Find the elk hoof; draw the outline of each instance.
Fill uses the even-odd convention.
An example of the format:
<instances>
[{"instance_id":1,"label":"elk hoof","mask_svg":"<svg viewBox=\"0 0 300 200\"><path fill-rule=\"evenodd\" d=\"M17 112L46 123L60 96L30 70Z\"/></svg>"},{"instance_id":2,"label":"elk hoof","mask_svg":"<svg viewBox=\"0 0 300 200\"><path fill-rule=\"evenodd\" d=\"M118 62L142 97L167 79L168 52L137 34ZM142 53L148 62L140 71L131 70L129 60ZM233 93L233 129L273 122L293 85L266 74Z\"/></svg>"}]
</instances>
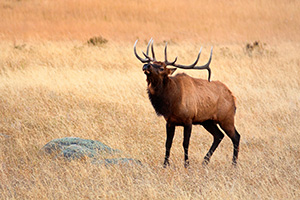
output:
<instances>
[{"instance_id":1,"label":"elk hoof","mask_svg":"<svg viewBox=\"0 0 300 200\"><path fill-rule=\"evenodd\" d=\"M232 160L232 164L235 168L237 164L237 158L235 157L234 156Z\"/></svg>"},{"instance_id":2,"label":"elk hoof","mask_svg":"<svg viewBox=\"0 0 300 200\"><path fill-rule=\"evenodd\" d=\"M186 169L189 165L189 161L187 159L184 164L184 166Z\"/></svg>"},{"instance_id":3,"label":"elk hoof","mask_svg":"<svg viewBox=\"0 0 300 200\"><path fill-rule=\"evenodd\" d=\"M168 160L165 160L163 166L165 168L168 166L170 166L170 164Z\"/></svg>"},{"instance_id":4,"label":"elk hoof","mask_svg":"<svg viewBox=\"0 0 300 200\"><path fill-rule=\"evenodd\" d=\"M209 158L205 157L202 163L202 167L203 165L204 167L208 165L209 161Z\"/></svg>"},{"instance_id":5,"label":"elk hoof","mask_svg":"<svg viewBox=\"0 0 300 200\"><path fill-rule=\"evenodd\" d=\"M235 161L233 161L232 164L235 168L237 166L237 162Z\"/></svg>"}]
</instances>

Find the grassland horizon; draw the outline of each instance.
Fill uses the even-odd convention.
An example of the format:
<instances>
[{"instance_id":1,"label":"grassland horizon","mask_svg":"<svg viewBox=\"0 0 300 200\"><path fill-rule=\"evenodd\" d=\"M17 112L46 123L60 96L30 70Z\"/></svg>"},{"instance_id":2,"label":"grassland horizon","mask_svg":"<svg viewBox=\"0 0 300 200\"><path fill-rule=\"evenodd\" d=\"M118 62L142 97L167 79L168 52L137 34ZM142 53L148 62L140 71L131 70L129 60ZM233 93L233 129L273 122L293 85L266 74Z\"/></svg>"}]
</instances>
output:
<instances>
[{"instance_id":1,"label":"grassland horizon","mask_svg":"<svg viewBox=\"0 0 300 200\"><path fill-rule=\"evenodd\" d=\"M300 133L299 128L300 114L300 26L299 1L259 0L249 1L157 1L102 1L90 0L83 2L75 0L50 1L26 0L6 0L0 2L0 188L0 199L296 199L300 199ZM193 62L201 45L203 49L199 64L205 63L209 57L210 47L214 46L212 62L212 80L219 80L226 84L234 94L237 102L236 125L241 137L239 160L236 169L231 165L232 143L226 136L214 154L208 166L203 168L201 164L212 142L212 136L200 126L193 126L189 152L190 164L188 170L183 167L182 128L176 130L170 159L171 167L163 169L165 134L165 123L163 118L156 115L147 96L145 76L141 70L142 65L133 55L133 42L139 38L138 51L144 50L148 41L152 36L155 40L155 47L157 59L163 59L164 42L168 41L168 55L172 58L178 57L180 63L187 64ZM69 136L98 140L141 161L144 165L135 167L117 166L108 167L94 165L89 162L65 162L61 160L51 160L39 155L39 150L50 140ZM194 77L207 79L207 73L203 71L185 71L179 69L177 73L184 72ZM93 37L103 38L97 45L86 42ZM252 46L254 41L259 41L259 45L247 49L247 42Z\"/></svg>"}]
</instances>

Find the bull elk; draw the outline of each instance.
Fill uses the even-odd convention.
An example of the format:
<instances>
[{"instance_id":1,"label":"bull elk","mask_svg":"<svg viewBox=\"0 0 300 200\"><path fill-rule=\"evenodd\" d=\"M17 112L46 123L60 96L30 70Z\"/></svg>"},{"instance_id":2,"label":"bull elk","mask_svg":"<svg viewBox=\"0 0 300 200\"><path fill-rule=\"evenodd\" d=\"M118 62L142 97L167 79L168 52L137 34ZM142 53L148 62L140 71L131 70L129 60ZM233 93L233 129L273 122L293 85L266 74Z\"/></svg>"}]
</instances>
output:
<instances>
[{"instance_id":1,"label":"bull elk","mask_svg":"<svg viewBox=\"0 0 300 200\"><path fill-rule=\"evenodd\" d=\"M209 60L204 66L196 66L200 57L201 49L194 64L188 66L176 64L177 56L173 62L169 62L167 58L167 42L164 49L165 59L164 63L156 60L153 45L153 40L151 39L148 44L146 52L142 52L145 58L141 58L136 51L137 39L134 45L134 55L144 64L142 69L147 77L147 90L149 98L158 116L163 116L166 121L166 132L167 134L165 146L166 150L165 152L164 167L169 166L169 158L176 125L185 127L183 132L184 164L185 168L189 165L188 154L189 142L191 134L192 125L201 125L209 132L213 135L214 140L208 152L204 158L203 164L207 164L215 150L218 146L224 136L220 128L229 136L233 144L233 157L232 161L234 165L237 163L239 147L240 136L234 125L234 117L236 109L235 103L235 99L231 91L222 83L218 81L210 81L211 71L209 67L212 56L212 48ZM208 80L194 78L184 73L181 73L174 76L169 76L174 73L177 68L188 69L204 69L208 70ZM151 44L152 57L149 56L149 48ZM167 66L174 66L170 68Z\"/></svg>"}]
</instances>

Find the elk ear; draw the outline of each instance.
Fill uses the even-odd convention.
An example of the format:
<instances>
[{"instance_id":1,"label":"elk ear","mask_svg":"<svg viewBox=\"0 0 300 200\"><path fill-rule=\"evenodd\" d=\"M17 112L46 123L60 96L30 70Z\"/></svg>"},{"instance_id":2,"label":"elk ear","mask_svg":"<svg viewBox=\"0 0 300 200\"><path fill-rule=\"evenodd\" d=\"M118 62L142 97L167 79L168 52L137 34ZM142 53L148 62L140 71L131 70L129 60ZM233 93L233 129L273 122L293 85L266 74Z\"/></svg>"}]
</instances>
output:
<instances>
[{"instance_id":1,"label":"elk ear","mask_svg":"<svg viewBox=\"0 0 300 200\"><path fill-rule=\"evenodd\" d=\"M167 71L168 75L172 75L177 69L178 68L167 68Z\"/></svg>"}]
</instances>

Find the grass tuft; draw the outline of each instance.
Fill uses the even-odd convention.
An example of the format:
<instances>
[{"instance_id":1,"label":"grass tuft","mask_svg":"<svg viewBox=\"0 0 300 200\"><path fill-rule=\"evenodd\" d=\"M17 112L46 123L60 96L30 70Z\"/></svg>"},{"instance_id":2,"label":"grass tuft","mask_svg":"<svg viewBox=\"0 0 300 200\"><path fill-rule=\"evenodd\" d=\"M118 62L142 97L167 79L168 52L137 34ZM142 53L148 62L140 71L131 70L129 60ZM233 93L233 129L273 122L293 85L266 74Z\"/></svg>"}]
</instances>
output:
<instances>
[{"instance_id":1,"label":"grass tuft","mask_svg":"<svg viewBox=\"0 0 300 200\"><path fill-rule=\"evenodd\" d=\"M90 38L87 42L87 44L95 46L102 46L102 45L107 43L109 41L101 36L97 36L99 37L94 37Z\"/></svg>"}]
</instances>

